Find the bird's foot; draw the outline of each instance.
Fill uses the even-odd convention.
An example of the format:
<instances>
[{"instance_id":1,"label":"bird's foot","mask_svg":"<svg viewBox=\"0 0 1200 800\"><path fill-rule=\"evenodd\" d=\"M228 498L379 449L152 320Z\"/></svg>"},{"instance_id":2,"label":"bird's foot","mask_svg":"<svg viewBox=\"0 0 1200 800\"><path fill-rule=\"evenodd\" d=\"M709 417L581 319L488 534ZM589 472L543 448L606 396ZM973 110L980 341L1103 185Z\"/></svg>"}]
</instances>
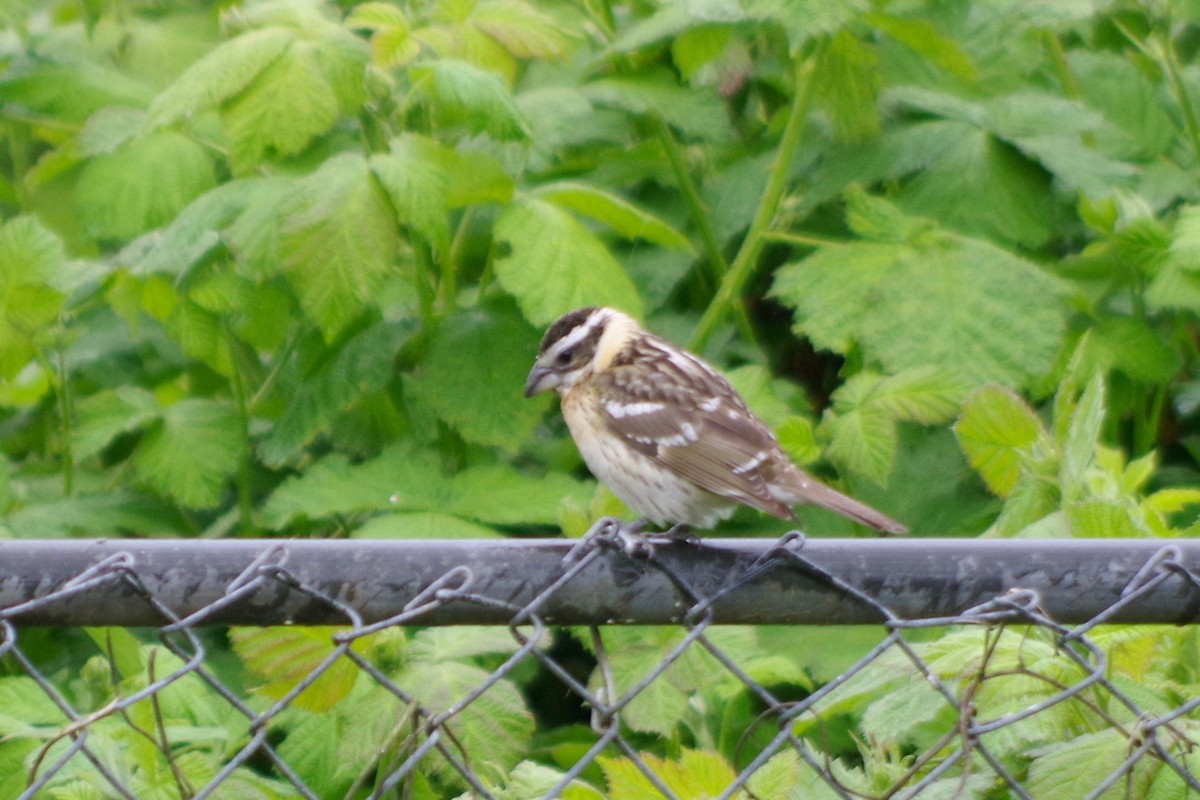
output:
<instances>
[{"instance_id":1,"label":"bird's foot","mask_svg":"<svg viewBox=\"0 0 1200 800\"><path fill-rule=\"evenodd\" d=\"M563 565L569 566L579 561L596 547L610 547L619 550L631 558L650 558L654 556L658 545L681 542L695 544L700 541L687 525L679 524L663 533L645 533L644 529L650 522L644 518L629 524L613 517L606 517L597 521L569 551L563 559Z\"/></svg>"}]
</instances>

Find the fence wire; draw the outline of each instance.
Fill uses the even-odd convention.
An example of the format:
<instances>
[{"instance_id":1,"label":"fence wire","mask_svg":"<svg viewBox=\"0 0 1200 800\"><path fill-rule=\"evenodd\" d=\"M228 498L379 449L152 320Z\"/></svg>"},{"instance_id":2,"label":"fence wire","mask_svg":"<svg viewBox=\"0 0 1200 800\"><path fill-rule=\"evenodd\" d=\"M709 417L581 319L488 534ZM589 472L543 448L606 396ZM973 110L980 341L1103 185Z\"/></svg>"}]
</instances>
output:
<instances>
[{"instance_id":1,"label":"fence wire","mask_svg":"<svg viewBox=\"0 0 1200 800\"><path fill-rule=\"evenodd\" d=\"M1045 598L1076 569L1069 561L1026 585L999 585L989 598L947 614L903 614L883 601L885 583L833 571L798 532L764 544L717 585L692 566L707 558L699 545L634 537L605 520L570 551L556 550L556 568L541 581L497 593L474 562L437 567L392 613L381 616L369 601L371 587L331 584L290 562L300 542L240 543L255 555L213 595L201 586L215 572L194 547L173 592L163 588L161 570L117 541L88 565L62 581L20 572L57 545L25 552L18 541L0 547L0 776L0 798L326 798L748 798L1200 798L1200 759L1193 754L1199 697L1151 691L1113 672L1112 653L1130 663L1155 657L1133 645L1148 629L1110 622L1195 618L1200 578L1178 544L1136 543L1143 560L1131 570L1109 567L1110 584L1092 588L1107 604L1087 620L1064 622ZM803 581L878 624L879 640L829 680L797 688L801 680L721 626L726 621L788 622L766 604L761 615L719 612L728 599L757 585L781 591ZM660 630L654 663L632 658L614 623L646 621L599 595L587 576L607 570L616 589L637 593L646 575L670 584L672 628ZM734 742L706 742L694 734L686 747L664 743L662 714L693 718L718 684L718 699L756 710ZM156 648L123 630L89 630L103 655L66 662L49 657L54 631L29 624L98 624L155 618ZM583 708L569 743L531 742L518 686ZM253 616L257 607L266 622L318 619L338 627L287 630L211 627ZM501 620L498 626L438 640L434 626L474 619ZM230 666L224 637L261 682L256 687ZM847 714L877 722L845 738ZM1078 542L1060 551L1095 558L1095 542ZM407 657L425 666L402 679L395 667ZM925 594L928 608L944 608L945 588ZM555 614L588 623L568 629L551 626ZM985 557L971 569L1004 572ZM505 752L507 738L521 741L521 753ZM1105 769L1071 769L1084 758ZM400 628L418 635L403 640L387 635ZM431 566L418 558L408 578ZM925 542L902 544L919 554ZM364 543L340 542L348 553Z\"/></svg>"}]
</instances>

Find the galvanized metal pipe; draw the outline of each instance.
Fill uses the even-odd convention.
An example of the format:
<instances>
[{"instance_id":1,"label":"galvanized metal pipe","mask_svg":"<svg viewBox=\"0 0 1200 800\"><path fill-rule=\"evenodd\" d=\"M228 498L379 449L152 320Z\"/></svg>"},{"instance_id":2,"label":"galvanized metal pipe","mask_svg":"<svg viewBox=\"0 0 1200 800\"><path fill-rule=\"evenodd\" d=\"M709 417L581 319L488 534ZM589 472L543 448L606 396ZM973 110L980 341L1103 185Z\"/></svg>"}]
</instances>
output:
<instances>
[{"instance_id":1,"label":"galvanized metal pipe","mask_svg":"<svg viewBox=\"0 0 1200 800\"><path fill-rule=\"evenodd\" d=\"M1130 581L1161 581L1113 615L1111 622L1188 623L1200 620L1200 592L1185 571L1200 570L1200 540L810 539L797 552L816 571L785 555L768 555L775 539L706 539L701 543L660 544L650 560L607 548L588 561L571 579L543 597L535 612L553 624L665 624L679 621L697 598L720 596L712 605L715 623L816 624L879 624L883 607L900 619L951 618L1017 588L1036 591L1042 611L1064 624L1083 623L1119 603ZM170 621L138 592L137 581L176 617L185 617L216 604L239 577L245 595L197 621L202 624L347 624L347 615L318 596L334 598L370 623L396 615L446 573L459 568L447 583L473 595L448 600L404 621L422 625L505 624L564 575L563 557L573 543L565 540L175 540L0 540L0 616L20 625L159 626ZM879 603L877 608L830 584L821 570ZM107 559L116 559L94 575L86 589L72 593L80 575ZM245 572L256 559L267 573ZM270 575L294 578L293 586Z\"/></svg>"}]
</instances>

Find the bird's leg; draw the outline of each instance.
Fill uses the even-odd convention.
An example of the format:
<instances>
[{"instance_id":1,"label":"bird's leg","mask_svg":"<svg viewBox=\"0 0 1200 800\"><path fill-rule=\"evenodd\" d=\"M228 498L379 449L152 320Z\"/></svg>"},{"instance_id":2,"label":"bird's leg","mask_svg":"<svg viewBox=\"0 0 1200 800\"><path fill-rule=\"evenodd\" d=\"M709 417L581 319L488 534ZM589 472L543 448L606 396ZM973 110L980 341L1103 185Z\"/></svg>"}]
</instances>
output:
<instances>
[{"instance_id":1,"label":"bird's leg","mask_svg":"<svg viewBox=\"0 0 1200 800\"><path fill-rule=\"evenodd\" d=\"M678 523L670 528L661 535L675 541L692 545L698 545L700 542L700 537L692 531L691 527L685 523Z\"/></svg>"}]
</instances>

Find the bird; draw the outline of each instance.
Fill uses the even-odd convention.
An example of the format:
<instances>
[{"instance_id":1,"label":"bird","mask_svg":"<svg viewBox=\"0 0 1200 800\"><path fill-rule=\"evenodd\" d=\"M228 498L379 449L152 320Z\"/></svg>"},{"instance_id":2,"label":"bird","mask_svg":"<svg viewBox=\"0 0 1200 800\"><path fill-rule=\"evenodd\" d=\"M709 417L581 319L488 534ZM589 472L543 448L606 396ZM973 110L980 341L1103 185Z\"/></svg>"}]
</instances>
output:
<instances>
[{"instance_id":1,"label":"bird","mask_svg":"<svg viewBox=\"0 0 1200 800\"><path fill-rule=\"evenodd\" d=\"M908 528L880 512L824 484L793 465L771 430L753 413L729 381L699 357L643 329L634 318L616 309L592 306L571 310L552 323L545 333L523 391L527 398L553 389L560 397L562 414L587 468L633 511L656 526L683 526L683 530L707 530L730 516L739 505L751 506L779 518L795 519L793 505L805 503L827 508L852 520L888 534L904 534Z\"/></svg>"}]
</instances>

